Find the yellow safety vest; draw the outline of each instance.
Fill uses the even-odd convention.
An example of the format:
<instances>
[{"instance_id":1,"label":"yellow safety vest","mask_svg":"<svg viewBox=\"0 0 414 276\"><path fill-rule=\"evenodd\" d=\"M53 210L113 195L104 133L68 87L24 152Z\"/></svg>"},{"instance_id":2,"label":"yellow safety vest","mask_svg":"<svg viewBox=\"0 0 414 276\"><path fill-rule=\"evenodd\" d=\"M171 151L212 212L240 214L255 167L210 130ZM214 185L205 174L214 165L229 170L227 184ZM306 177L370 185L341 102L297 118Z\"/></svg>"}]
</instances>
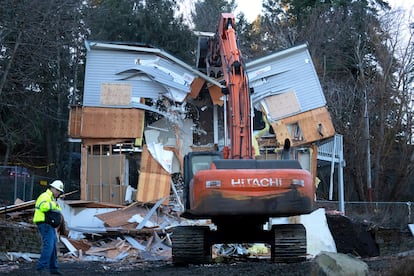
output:
<instances>
[{"instance_id":1,"label":"yellow safety vest","mask_svg":"<svg viewBox=\"0 0 414 276\"><path fill-rule=\"evenodd\" d=\"M51 190L49 189L48 189L38 197L35 204L35 210L34 214L33 221L36 225L36 223L45 222L45 215L44 213L50 210L59 211L60 213L61 209L61 208L56 201Z\"/></svg>"}]
</instances>

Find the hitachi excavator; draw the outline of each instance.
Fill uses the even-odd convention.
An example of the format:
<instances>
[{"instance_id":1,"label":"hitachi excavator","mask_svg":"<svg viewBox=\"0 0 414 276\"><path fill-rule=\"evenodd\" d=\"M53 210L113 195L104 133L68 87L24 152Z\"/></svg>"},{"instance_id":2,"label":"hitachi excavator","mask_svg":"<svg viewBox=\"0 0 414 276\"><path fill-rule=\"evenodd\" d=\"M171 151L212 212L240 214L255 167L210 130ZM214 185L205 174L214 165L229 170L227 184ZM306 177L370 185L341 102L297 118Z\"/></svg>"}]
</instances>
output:
<instances>
[{"instance_id":1,"label":"hitachi excavator","mask_svg":"<svg viewBox=\"0 0 414 276\"><path fill-rule=\"evenodd\" d=\"M225 127L229 133L225 140L230 142L221 151L207 152L190 152L184 159L184 187L185 209L182 216L193 219L210 219L215 226L214 230L207 226L179 226L174 229L172 237L172 256L174 264L207 263L212 260L212 245L217 244L242 243L268 243L271 248L271 259L275 262L296 262L306 259L306 230L302 224L293 224L275 225L267 228L263 227L271 217L284 217L305 214L312 212L315 191L311 173L301 167L297 160L259 160L254 158L252 140L250 91L248 81L240 51L237 45L235 29L235 19L232 13L223 13L220 17L217 33L209 39L205 63L207 73L214 72L219 74L224 87L222 91L226 98L225 105Z\"/></svg>"}]
</instances>

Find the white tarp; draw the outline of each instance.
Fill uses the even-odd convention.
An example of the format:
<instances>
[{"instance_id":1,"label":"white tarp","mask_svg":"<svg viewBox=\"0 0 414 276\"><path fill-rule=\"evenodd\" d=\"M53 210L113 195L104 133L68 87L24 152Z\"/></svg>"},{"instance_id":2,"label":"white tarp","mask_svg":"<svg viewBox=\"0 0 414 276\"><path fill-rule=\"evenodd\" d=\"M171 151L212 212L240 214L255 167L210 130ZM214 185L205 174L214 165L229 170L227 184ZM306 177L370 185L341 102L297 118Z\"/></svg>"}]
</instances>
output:
<instances>
[{"instance_id":1,"label":"white tarp","mask_svg":"<svg viewBox=\"0 0 414 276\"><path fill-rule=\"evenodd\" d=\"M158 143L151 143L146 145L149 151L154 158L167 172L171 174L172 172L172 168L173 158L174 153L171 151L164 150L163 145L164 144Z\"/></svg>"},{"instance_id":2,"label":"white tarp","mask_svg":"<svg viewBox=\"0 0 414 276\"><path fill-rule=\"evenodd\" d=\"M297 216L299 217L285 218L271 218L271 224L287 224L294 220L295 220L295 223L299 223L304 225L306 229L307 247L307 254L314 257L323 251L336 253L337 251L335 242L328 226L325 214L325 209L321 208L311 213L312 214Z\"/></svg>"}]
</instances>

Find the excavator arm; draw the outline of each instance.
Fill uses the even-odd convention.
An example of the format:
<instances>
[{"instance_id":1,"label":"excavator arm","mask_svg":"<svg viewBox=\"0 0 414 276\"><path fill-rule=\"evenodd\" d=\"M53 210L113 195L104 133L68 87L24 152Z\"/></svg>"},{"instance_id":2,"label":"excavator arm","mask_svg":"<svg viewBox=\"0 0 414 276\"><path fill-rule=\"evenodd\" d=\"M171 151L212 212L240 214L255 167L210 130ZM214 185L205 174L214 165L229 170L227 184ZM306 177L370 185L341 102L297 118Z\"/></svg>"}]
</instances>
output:
<instances>
[{"instance_id":1,"label":"excavator arm","mask_svg":"<svg viewBox=\"0 0 414 276\"><path fill-rule=\"evenodd\" d=\"M230 148L227 144L223 152L226 159L253 159L252 144L251 115L250 91L247 77L240 50L238 49L237 40L235 29L235 19L233 14L229 13L222 13L220 18L216 35L210 40L210 51L207 61L207 68L208 72L212 72L211 67L219 68L218 72L219 76L214 76L223 78L225 88L222 92L226 95L227 101L226 130L229 134L230 140Z\"/></svg>"}]
</instances>

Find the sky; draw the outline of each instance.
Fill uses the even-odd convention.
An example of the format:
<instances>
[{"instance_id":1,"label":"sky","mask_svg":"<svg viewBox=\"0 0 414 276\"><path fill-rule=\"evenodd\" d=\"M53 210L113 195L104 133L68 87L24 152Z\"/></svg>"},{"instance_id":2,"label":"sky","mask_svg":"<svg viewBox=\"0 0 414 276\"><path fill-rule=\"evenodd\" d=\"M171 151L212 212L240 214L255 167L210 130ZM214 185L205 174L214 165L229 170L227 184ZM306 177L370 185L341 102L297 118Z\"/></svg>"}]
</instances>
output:
<instances>
[{"instance_id":1,"label":"sky","mask_svg":"<svg viewBox=\"0 0 414 276\"><path fill-rule=\"evenodd\" d=\"M237 0L237 5L236 14L240 12L244 13L248 21L252 22L261 12L261 8L262 0Z\"/></svg>"},{"instance_id":2,"label":"sky","mask_svg":"<svg viewBox=\"0 0 414 276\"><path fill-rule=\"evenodd\" d=\"M261 6L262 0L236 0L238 7L236 11L236 15L239 12L243 12L247 18L248 21L252 22L261 12ZM414 12L414 1L410 0L388 0L388 4L389 2L392 8L401 7L405 8L408 12L410 9L413 14Z\"/></svg>"}]
</instances>

